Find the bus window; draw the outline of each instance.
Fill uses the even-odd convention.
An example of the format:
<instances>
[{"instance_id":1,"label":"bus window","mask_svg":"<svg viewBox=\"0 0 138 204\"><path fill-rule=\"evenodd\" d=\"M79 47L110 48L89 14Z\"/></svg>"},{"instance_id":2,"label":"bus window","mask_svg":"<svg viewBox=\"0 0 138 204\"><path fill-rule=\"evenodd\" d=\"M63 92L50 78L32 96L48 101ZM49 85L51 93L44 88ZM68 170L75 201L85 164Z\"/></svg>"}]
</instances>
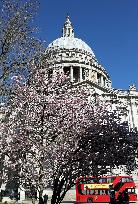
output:
<instances>
[{"instance_id":1,"label":"bus window","mask_svg":"<svg viewBox=\"0 0 138 204\"><path fill-rule=\"evenodd\" d=\"M101 190L99 190L99 195L103 195L103 191Z\"/></svg>"},{"instance_id":2,"label":"bus window","mask_svg":"<svg viewBox=\"0 0 138 204\"><path fill-rule=\"evenodd\" d=\"M132 177L128 178L130 179L130 182L134 182L134 181Z\"/></svg>"},{"instance_id":3,"label":"bus window","mask_svg":"<svg viewBox=\"0 0 138 204\"><path fill-rule=\"evenodd\" d=\"M94 183L94 179L90 179L89 183Z\"/></svg>"},{"instance_id":4,"label":"bus window","mask_svg":"<svg viewBox=\"0 0 138 204\"><path fill-rule=\"evenodd\" d=\"M99 178L93 178L93 183L99 183Z\"/></svg>"},{"instance_id":5,"label":"bus window","mask_svg":"<svg viewBox=\"0 0 138 204\"><path fill-rule=\"evenodd\" d=\"M123 183L128 182L127 180L128 179L124 177L124 178L121 179L122 184Z\"/></svg>"},{"instance_id":6,"label":"bus window","mask_svg":"<svg viewBox=\"0 0 138 204\"><path fill-rule=\"evenodd\" d=\"M135 194L135 189L134 188L131 188L127 189L129 194Z\"/></svg>"},{"instance_id":7,"label":"bus window","mask_svg":"<svg viewBox=\"0 0 138 204\"><path fill-rule=\"evenodd\" d=\"M132 177L128 177L126 182L134 182Z\"/></svg>"},{"instance_id":8,"label":"bus window","mask_svg":"<svg viewBox=\"0 0 138 204\"><path fill-rule=\"evenodd\" d=\"M102 181L102 183L107 183L107 179L105 178L103 178Z\"/></svg>"},{"instance_id":9,"label":"bus window","mask_svg":"<svg viewBox=\"0 0 138 204\"><path fill-rule=\"evenodd\" d=\"M78 192L82 195L91 195L92 194L91 190L87 189L88 190L82 190Z\"/></svg>"},{"instance_id":10,"label":"bus window","mask_svg":"<svg viewBox=\"0 0 138 204\"><path fill-rule=\"evenodd\" d=\"M98 190L95 190L95 195L98 195Z\"/></svg>"},{"instance_id":11,"label":"bus window","mask_svg":"<svg viewBox=\"0 0 138 204\"><path fill-rule=\"evenodd\" d=\"M102 190L102 195L106 195L106 190Z\"/></svg>"},{"instance_id":12,"label":"bus window","mask_svg":"<svg viewBox=\"0 0 138 204\"><path fill-rule=\"evenodd\" d=\"M99 183L107 183L107 178L100 178L99 181Z\"/></svg>"},{"instance_id":13,"label":"bus window","mask_svg":"<svg viewBox=\"0 0 138 204\"><path fill-rule=\"evenodd\" d=\"M131 190L131 193L135 194L135 189L133 187Z\"/></svg>"},{"instance_id":14,"label":"bus window","mask_svg":"<svg viewBox=\"0 0 138 204\"><path fill-rule=\"evenodd\" d=\"M126 177L125 179L124 177L125 182L130 182L130 178Z\"/></svg>"},{"instance_id":15,"label":"bus window","mask_svg":"<svg viewBox=\"0 0 138 204\"><path fill-rule=\"evenodd\" d=\"M132 177L124 177L121 179L122 183L130 182L134 182L133 181Z\"/></svg>"},{"instance_id":16,"label":"bus window","mask_svg":"<svg viewBox=\"0 0 138 204\"><path fill-rule=\"evenodd\" d=\"M90 190L90 194L93 195L95 194L94 190Z\"/></svg>"},{"instance_id":17,"label":"bus window","mask_svg":"<svg viewBox=\"0 0 138 204\"><path fill-rule=\"evenodd\" d=\"M105 190L106 195L109 195L110 193L110 191L109 190Z\"/></svg>"},{"instance_id":18,"label":"bus window","mask_svg":"<svg viewBox=\"0 0 138 204\"><path fill-rule=\"evenodd\" d=\"M99 179L99 183L102 183L102 179L103 178Z\"/></svg>"},{"instance_id":19,"label":"bus window","mask_svg":"<svg viewBox=\"0 0 138 204\"><path fill-rule=\"evenodd\" d=\"M131 194L131 189L127 189L129 194L130 192Z\"/></svg>"},{"instance_id":20,"label":"bus window","mask_svg":"<svg viewBox=\"0 0 138 204\"><path fill-rule=\"evenodd\" d=\"M94 180L96 179L92 178L82 178L84 179L80 179L79 182L81 184L88 184L96 182Z\"/></svg>"},{"instance_id":21,"label":"bus window","mask_svg":"<svg viewBox=\"0 0 138 204\"><path fill-rule=\"evenodd\" d=\"M115 176L114 178L110 177L112 178L107 178L107 183L113 183L114 179L115 181Z\"/></svg>"},{"instance_id":22,"label":"bus window","mask_svg":"<svg viewBox=\"0 0 138 204\"><path fill-rule=\"evenodd\" d=\"M86 194L86 190L82 190L80 193L80 194L85 195Z\"/></svg>"},{"instance_id":23,"label":"bus window","mask_svg":"<svg viewBox=\"0 0 138 204\"><path fill-rule=\"evenodd\" d=\"M86 183L90 184L91 183L98 183L99 181L99 179L95 178L90 178L86 180Z\"/></svg>"}]
</instances>

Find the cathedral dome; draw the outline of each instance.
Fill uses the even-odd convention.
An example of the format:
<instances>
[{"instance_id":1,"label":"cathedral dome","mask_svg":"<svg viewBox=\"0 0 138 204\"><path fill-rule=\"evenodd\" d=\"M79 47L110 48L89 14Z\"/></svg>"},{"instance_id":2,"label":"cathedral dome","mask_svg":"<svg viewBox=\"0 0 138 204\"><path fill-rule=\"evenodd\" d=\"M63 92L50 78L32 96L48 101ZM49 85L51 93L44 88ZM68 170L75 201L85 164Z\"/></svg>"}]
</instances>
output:
<instances>
[{"instance_id":1,"label":"cathedral dome","mask_svg":"<svg viewBox=\"0 0 138 204\"><path fill-rule=\"evenodd\" d=\"M68 15L64 24L64 26L62 31L63 35L62 37L55 40L51 43L49 44L47 49L49 50L53 49L51 50L56 50L58 47L58 49L73 50L71 49L79 50L83 52L86 52L94 57L95 57L95 56L92 50L85 42L80 39L74 37L74 30L71 22L69 17Z\"/></svg>"},{"instance_id":2,"label":"cathedral dome","mask_svg":"<svg viewBox=\"0 0 138 204\"><path fill-rule=\"evenodd\" d=\"M71 49L80 49L89 53L93 55L91 56L94 56L94 54L92 50L85 42L80 39L70 36L69 37L65 36L67 37L62 37L55 40L51 43L49 44L48 48L62 48L70 50Z\"/></svg>"},{"instance_id":3,"label":"cathedral dome","mask_svg":"<svg viewBox=\"0 0 138 204\"><path fill-rule=\"evenodd\" d=\"M45 52L45 56L47 60L47 64L48 68L47 77L49 78L54 74L52 73L58 72L62 73L63 72L68 75L70 75L70 78L71 82L81 82L87 80L91 81L99 85L100 86L104 86L109 87L110 85L109 77L106 71L98 62L92 50L85 42L78 38L74 37L74 29L70 20L69 16L67 16L62 31L62 37L59 38L55 40L51 43L49 44Z\"/></svg>"}]
</instances>

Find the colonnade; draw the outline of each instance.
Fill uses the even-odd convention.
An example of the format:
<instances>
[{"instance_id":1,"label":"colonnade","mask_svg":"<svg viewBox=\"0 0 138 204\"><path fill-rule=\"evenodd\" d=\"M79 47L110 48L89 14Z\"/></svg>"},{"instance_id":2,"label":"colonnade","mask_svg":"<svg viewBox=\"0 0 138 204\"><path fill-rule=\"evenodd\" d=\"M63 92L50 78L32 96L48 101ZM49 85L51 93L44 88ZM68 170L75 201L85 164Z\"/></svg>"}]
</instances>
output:
<instances>
[{"instance_id":1,"label":"colonnade","mask_svg":"<svg viewBox=\"0 0 138 204\"><path fill-rule=\"evenodd\" d=\"M91 73L89 73L89 69L84 67L78 66L74 66L70 65L72 66L67 66L63 67L63 65L61 69L63 71L64 69L64 73L68 73L70 76L71 83L72 82L83 82L81 81L86 80L87 76L92 82L98 83L101 86L110 88L109 87L110 86L111 88L110 81L111 80L107 80L106 77L105 77L100 73L97 72L93 75L95 75L93 79L91 77ZM54 72L55 74L56 70L56 68ZM66 69L67 67L67 71ZM108 85L109 83L109 86Z\"/></svg>"},{"instance_id":2,"label":"colonnade","mask_svg":"<svg viewBox=\"0 0 138 204\"><path fill-rule=\"evenodd\" d=\"M106 80L102 74L99 74L99 76L97 76L97 83L102 86L105 86L106 84Z\"/></svg>"},{"instance_id":3,"label":"colonnade","mask_svg":"<svg viewBox=\"0 0 138 204\"><path fill-rule=\"evenodd\" d=\"M86 80L86 72L83 73L83 69L86 69L82 67L77 66L79 67L75 66L77 67L71 66L70 67L70 74L71 82L74 82L75 76L74 69L78 69L78 77L76 81L76 82L80 82L84 80L85 78ZM99 80L97 74L96 76L96 80L98 84L102 86L106 86L106 81L105 77L101 74L99 74ZM84 73L84 77L83 79L83 75Z\"/></svg>"},{"instance_id":4,"label":"colonnade","mask_svg":"<svg viewBox=\"0 0 138 204\"><path fill-rule=\"evenodd\" d=\"M74 67L73 69L73 66L70 66L70 74L71 82L75 81L74 80L74 76L75 78L74 73L74 69L77 68L79 69L78 73L79 71L79 76L77 81L80 82L83 80L82 73L83 75L82 68L83 67Z\"/></svg>"}]
</instances>

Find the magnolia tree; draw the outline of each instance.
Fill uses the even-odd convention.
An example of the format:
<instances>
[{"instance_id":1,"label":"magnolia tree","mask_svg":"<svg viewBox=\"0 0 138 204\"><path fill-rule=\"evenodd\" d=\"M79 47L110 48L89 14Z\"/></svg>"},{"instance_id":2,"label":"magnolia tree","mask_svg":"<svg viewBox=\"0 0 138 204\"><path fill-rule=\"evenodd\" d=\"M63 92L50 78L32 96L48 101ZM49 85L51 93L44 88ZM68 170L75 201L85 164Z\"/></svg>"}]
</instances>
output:
<instances>
[{"instance_id":1,"label":"magnolia tree","mask_svg":"<svg viewBox=\"0 0 138 204\"><path fill-rule=\"evenodd\" d=\"M90 123L89 119L92 109L92 105L88 104L88 100L86 99L89 95L88 92L78 87L79 88L72 87L68 79L63 75L57 75L52 80L46 81L43 78L40 73L35 73L35 78L33 73L33 84L25 85L27 84L21 85L17 83L14 88L14 95L9 102L9 106L6 107L7 113L12 113L9 118L5 117L8 121L4 123L3 132L2 136L3 140L2 145L4 145L5 155L7 154L8 158L6 161L7 166L18 171L20 180L24 186L28 185L33 188L35 187L40 193L40 197L42 194L42 190L54 177L59 165L64 163L65 154L68 159L68 153L73 151L77 146L77 142L79 137Z\"/></svg>"},{"instance_id":2,"label":"magnolia tree","mask_svg":"<svg viewBox=\"0 0 138 204\"><path fill-rule=\"evenodd\" d=\"M26 1L18 0L1 0L0 7L0 101L6 99L10 95L11 87L10 85L12 81L11 79L13 75L27 75L28 71L28 66L31 60L36 57L39 59L39 56L41 52L42 48L40 41L34 37L34 33L36 32L36 28L33 27L33 20L38 8L37 0L24 0Z\"/></svg>"},{"instance_id":3,"label":"magnolia tree","mask_svg":"<svg viewBox=\"0 0 138 204\"><path fill-rule=\"evenodd\" d=\"M1 124L1 157L5 156L5 161L3 165L2 177L3 181L17 179L18 187L30 188L33 197L36 190L39 192L39 198L42 197L43 191L49 184L52 186L53 192L51 203L60 203L63 199L66 193L75 183L76 178L81 175L98 175L109 172L107 166L112 167L122 164L127 165L130 160L130 155L134 156L136 148L132 142L128 140L129 132L127 128L121 124L116 112L112 110L111 104L105 104L99 100L96 104L94 94L88 90L86 86L74 86L70 81L68 77L63 74L55 74L51 79L46 80L40 68L36 67L32 64L29 83L25 83L21 78L16 78L15 81L12 96L7 105L4 118ZM15 174L9 176L9 170L12 170Z\"/></svg>"},{"instance_id":4,"label":"magnolia tree","mask_svg":"<svg viewBox=\"0 0 138 204\"><path fill-rule=\"evenodd\" d=\"M1 0L0 7L0 122L1 122L3 111L8 118L10 115L10 111L7 115L6 107L1 107L2 102L7 103L11 95L12 90L12 86L13 76L17 76L22 75L27 76L29 69L30 62L35 58L40 59L41 53L43 50L42 44L34 36L34 34L37 30L33 26L33 21L38 9L38 2L34 0L24 0L26 1L18 0ZM3 157L6 157L0 152L0 162L1 160L0 171L3 173L0 175L5 175L3 171L3 161L4 161ZM4 123L0 123L1 131L3 127L3 124ZM3 145L6 145L6 141L4 141Z\"/></svg>"},{"instance_id":5,"label":"magnolia tree","mask_svg":"<svg viewBox=\"0 0 138 204\"><path fill-rule=\"evenodd\" d=\"M6 106L1 109L4 116L1 120L0 125L0 159L1 163L0 168L0 175L3 183L9 182L15 188L30 188L33 198L35 190L39 192L39 199L42 195L43 191L47 186L51 185L53 189L52 204L59 203L63 200L66 193L75 183L76 178L81 175L86 175L90 174L96 176L108 172L107 166L112 167L123 164L129 166L129 161L134 164L134 157L137 146L134 140L130 140L128 128L121 124L116 112L113 112L111 104L106 104L95 98L94 93L89 91L86 86L75 86L71 84L69 78L63 74L56 74L50 80L46 80L43 74L43 66L35 67L31 59L37 59L38 65L41 58L43 49L39 41L33 37L32 21L38 5L36 1L29 0L25 1L9 0L3 0L1 6L0 29L1 27L0 37L0 98L6 97ZM23 76L29 74L29 80L24 79ZM9 86L12 77L13 86ZM131 132L131 139L133 135Z\"/></svg>"}]
</instances>

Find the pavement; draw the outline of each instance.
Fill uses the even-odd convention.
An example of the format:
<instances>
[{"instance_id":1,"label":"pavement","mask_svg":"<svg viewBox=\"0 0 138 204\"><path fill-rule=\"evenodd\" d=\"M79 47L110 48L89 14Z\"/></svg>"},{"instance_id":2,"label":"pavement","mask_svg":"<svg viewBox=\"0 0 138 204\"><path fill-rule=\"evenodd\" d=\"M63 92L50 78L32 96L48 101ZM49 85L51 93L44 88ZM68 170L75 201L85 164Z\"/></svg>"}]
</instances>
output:
<instances>
[{"instance_id":1,"label":"pavement","mask_svg":"<svg viewBox=\"0 0 138 204\"><path fill-rule=\"evenodd\" d=\"M67 204L71 203L69 204L74 204L76 199L76 194L75 189L72 189L68 191L65 196L62 202L64 204L64 203L66 204L69 203ZM48 200L47 204L51 204L52 192L51 190L47 190L43 193L45 194L45 192L48 196ZM26 204L32 204L32 200L26 200L21 202L20 200L18 203L22 203L22 202ZM36 199L35 204L38 204L38 202ZM138 193L138 189L136 189L137 195ZM134 204L138 204L138 200L137 202ZM99 204L103 204L105 203L101 203Z\"/></svg>"},{"instance_id":2,"label":"pavement","mask_svg":"<svg viewBox=\"0 0 138 204\"><path fill-rule=\"evenodd\" d=\"M76 193L74 189L72 189L68 191L65 196L62 203L75 203L76 197ZM46 193L48 196L48 200L47 204L51 204L52 192L51 190L46 190L45 192L44 190L44 195ZM23 203L28 204L32 204L32 200L27 200L23 201ZM36 199L35 204L38 204L38 202ZM20 201L19 203L21 203Z\"/></svg>"}]
</instances>

